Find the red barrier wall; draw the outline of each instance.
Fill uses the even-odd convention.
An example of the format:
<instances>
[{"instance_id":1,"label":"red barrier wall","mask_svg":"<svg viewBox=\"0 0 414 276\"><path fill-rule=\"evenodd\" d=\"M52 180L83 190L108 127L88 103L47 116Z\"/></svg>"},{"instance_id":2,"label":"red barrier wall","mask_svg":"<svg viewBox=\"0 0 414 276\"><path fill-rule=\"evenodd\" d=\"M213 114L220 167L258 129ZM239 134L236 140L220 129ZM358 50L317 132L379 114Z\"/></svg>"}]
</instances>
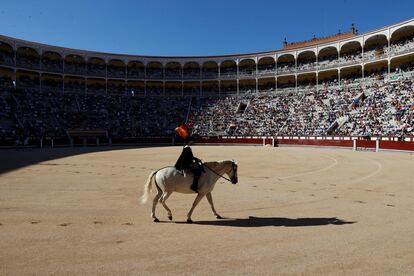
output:
<instances>
[{"instance_id":1,"label":"red barrier wall","mask_svg":"<svg viewBox=\"0 0 414 276\"><path fill-rule=\"evenodd\" d=\"M348 140L317 140L305 139L291 140L285 139L281 139L277 141L279 142L279 144L300 145L322 146L326 146L347 147L351 147L353 146L352 141Z\"/></svg>"},{"instance_id":2,"label":"red barrier wall","mask_svg":"<svg viewBox=\"0 0 414 276\"><path fill-rule=\"evenodd\" d=\"M197 143L214 144L251 144L262 145L263 143L263 139L259 138L236 138L232 139L228 138L229 139L219 138L203 138L199 141L197 141Z\"/></svg>"},{"instance_id":3,"label":"red barrier wall","mask_svg":"<svg viewBox=\"0 0 414 276\"><path fill-rule=\"evenodd\" d=\"M395 141L380 141L380 149L397 150L414 151L414 142Z\"/></svg>"},{"instance_id":4,"label":"red barrier wall","mask_svg":"<svg viewBox=\"0 0 414 276\"><path fill-rule=\"evenodd\" d=\"M357 147L370 148L375 149L376 147L376 141L368 140L357 140Z\"/></svg>"},{"instance_id":5,"label":"red barrier wall","mask_svg":"<svg viewBox=\"0 0 414 276\"><path fill-rule=\"evenodd\" d=\"M287 137L283 137L282 139L275 139L275 144L286 145L318 146L344 147L353 148L353 142L350 137L347 141L342 137L335 139L324 137L321 139L316 139L314 136L312 139L308 137L304 139L287 139ZM263 138L203 138L198 142L206 144L240 144L263 145ZM395 150L414 151L414 138L410 142L402 141L387 141L381 140L379 145L380 149L385 150ZM375 149L376 145L376 140L365 140L365 139L356 137L357 141L357 147L359 147ZM265 138L265 143L272 145L272 138Z\"/></svg>"}]
</instances>

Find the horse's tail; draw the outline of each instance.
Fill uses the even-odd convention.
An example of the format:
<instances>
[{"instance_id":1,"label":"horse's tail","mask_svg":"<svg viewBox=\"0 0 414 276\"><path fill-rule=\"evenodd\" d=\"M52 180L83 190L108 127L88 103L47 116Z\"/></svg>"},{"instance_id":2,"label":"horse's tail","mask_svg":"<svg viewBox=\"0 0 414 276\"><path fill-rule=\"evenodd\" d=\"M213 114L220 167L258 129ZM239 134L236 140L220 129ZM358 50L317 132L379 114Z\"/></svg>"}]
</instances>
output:
<instances>
[{"instance_id":1,"label":"horse's tail","mask_svg":"<svg viewBox=\"0 0 414 276\"><path fill-rule=\"evenodd\" d=\"M144 192L140 199L141 203L141 204L145 204L147 201L149 196L152 189L152 181L154 177L157 172L158 171L152 171L148 177L147 181L144 186Z\"/></svg>"}]
</instances>

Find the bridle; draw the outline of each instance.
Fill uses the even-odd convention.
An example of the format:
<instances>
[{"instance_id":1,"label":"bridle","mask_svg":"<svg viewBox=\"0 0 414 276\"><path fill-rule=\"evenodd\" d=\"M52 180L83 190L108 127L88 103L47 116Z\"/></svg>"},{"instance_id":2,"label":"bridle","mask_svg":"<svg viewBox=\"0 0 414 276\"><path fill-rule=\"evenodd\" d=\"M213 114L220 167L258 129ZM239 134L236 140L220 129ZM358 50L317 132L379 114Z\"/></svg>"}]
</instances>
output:
<instances>
[{"instance_id":1,"label":"bridle","mask_svg":"<svg viewBox=\"0 0 414 276\"><path fill-rule=\"evenodd\" d=\"M221 178L222 178L228 181L233 184L237 184L232 182L234 181L233 180L226 177L222 175L221 175L215 171L204 164L201 164L205 167ZM232 169L234 175L236 173L236 169L235 167L236 165L234 161L232 159L231 165L232 163ZM237 180L237 176L235 180L236 182Z\"/></svg>"}]
</instances>

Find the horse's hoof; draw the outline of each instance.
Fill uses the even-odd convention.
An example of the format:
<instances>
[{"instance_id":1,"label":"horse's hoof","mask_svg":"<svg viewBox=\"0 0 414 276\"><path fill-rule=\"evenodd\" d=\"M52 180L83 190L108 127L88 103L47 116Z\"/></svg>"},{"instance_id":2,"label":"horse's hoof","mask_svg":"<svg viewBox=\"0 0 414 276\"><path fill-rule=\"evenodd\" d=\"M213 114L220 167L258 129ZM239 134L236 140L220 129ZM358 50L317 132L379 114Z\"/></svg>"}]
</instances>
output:
<instances>
[{"instance_id":1,"label":"horse's hoof","mask_svg":"<svg viewBox=\"0 0 414 276\"><path fill-rule=\"evenodd\" d=\"M218 219L222 219L224 218L219 215L217 215L216 218Z\"/></svg>"},{"instance_id":2,"label":"horse's hoof","mask_svg":"<svg viewBox=\"0 0 414 276\"><path fill-rule=\"evenodd\" d=\"M156 218L152 221L155 222L160 222L159 219Z\"/></svg>"},{"instance_id":3,"label":"horse's hoof","mask_svg":"<svg viewBox=\"0 0 414 276\"><path fill-rule=\"evenodd\" d=\"M194 222L190 219L187 219L187 223L192 223Z\"/></svg>"},{"instance_id":4,"label":"horse's hoof","mask_svg":"<svg viewBox=\"0 0 414 276\"><path fill-rule=\"evenodd\" d=\"M172 216L168 216L168 218L171 222L173 218L172 217Z\"/></svg>"}]
</instances>

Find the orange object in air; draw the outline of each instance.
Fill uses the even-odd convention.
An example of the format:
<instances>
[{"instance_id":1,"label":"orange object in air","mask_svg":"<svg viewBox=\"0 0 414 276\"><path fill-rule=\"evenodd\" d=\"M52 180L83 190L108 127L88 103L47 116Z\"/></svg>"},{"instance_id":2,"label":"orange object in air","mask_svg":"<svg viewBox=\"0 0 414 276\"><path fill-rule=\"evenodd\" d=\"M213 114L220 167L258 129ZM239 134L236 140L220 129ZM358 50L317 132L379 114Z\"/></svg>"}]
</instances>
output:
<instances>
[{"instance_id":1,"label":"orange object in air","mask_svg":"<svg viewBox=\"0 0 414 276\"><path fill-rule=\"evenodd\" d=\"M184 139L187 138L189 134L186 128L182 125L177 127L176 126L175 130L178 135L182 138Z\"/></svg>"}]
</instances>

